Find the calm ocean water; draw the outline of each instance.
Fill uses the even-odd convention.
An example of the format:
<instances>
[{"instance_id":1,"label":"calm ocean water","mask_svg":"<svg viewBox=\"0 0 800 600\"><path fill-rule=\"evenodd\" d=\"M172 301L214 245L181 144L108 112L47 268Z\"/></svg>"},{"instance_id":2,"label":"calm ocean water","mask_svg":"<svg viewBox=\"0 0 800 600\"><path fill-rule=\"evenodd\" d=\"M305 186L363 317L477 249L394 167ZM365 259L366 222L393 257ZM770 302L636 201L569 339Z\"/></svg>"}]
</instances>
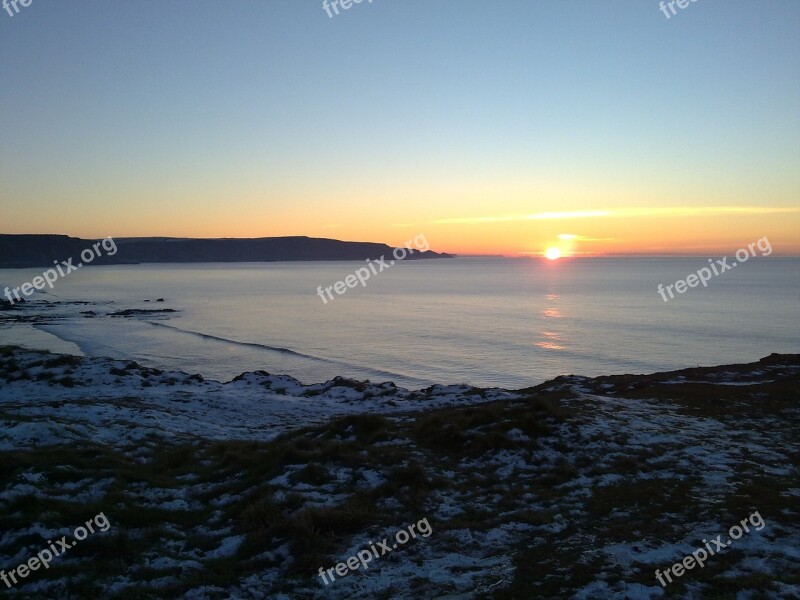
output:
<instances>
[{"instance_id":1,"label":"calm ocean water","mask_svg":"<svg viewBox=\"0 0 800 600\"><path fill-rule=\"evenodd\" d=\"M656 293L658 283L672 283L707 265L705 258L665 258L565 259L552 262L533 259L465 258L400 263L325 305L316 294L317 285L329 286L362 265L355 262L114 266L85 268L58 282L53 291L35 297L55 301L98 302L96 306L71 304L25 309L53 317L52 323L36 326L12 324L0 325L0 343L21 343L28 346L131 359L162 368L175 368L222 380L256 369L292 375L309 384L341 375L418 387L432 383L467 383L484 386L523 387L563 374L595 375L628 372L639 373L694 366L752 361L773 352L800 352L800 259L757 257L666 303ZM93 309L98 315L129 308L178 310L167 315L130 318L86 318L79 312ZM0 284L16 286L40 273L42 269L0 270ZM164 297L164 303L143 302Z\"/></svg>"}]
</instances>

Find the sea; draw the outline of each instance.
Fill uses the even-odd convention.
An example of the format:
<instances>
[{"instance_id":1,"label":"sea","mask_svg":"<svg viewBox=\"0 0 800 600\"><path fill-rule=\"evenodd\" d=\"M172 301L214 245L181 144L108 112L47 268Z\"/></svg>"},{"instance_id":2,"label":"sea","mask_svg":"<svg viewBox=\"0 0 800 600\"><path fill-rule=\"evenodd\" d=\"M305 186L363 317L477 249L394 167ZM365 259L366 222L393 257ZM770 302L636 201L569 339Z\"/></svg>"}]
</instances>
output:
<instances>
[{"instance_id":1,"label":"sea","mask_svg":"<svg viewBox=\"0 0 800 600\"><path fill-rule=\"evenodd\" d=\"M538 258L467 257L400 262L324 302L317 290L333 285L366 264L362 262L324 262L161 264L85 267L57 281L53 289L36 292L22 310L0 312L0 342L59 352L133 360L149 366L196 373L225 382L244 372L258 370L290 375L309 385L341 376L375 382L388 381L415 389L438 383L515 389L538 384L560 375L640 373L755 361L772 353L800 353L800 259L758 255L665 302L658 290L709 265L705 257L564 258L551 261ZM0 288L16 287L42 273L42 269L0 269ZM144 312L126 316L109 316L128 309L171 312ZM32 322L2 321L12 315L35 317Z\"/></svg>"}]
</instances>

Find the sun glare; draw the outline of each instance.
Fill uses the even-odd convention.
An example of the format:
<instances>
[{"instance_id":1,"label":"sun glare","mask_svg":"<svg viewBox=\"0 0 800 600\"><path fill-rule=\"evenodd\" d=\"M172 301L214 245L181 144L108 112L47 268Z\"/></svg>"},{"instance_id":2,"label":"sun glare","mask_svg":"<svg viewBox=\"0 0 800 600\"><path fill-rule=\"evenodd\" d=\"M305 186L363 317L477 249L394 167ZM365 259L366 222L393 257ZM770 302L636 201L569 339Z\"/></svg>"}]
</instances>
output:
<instances>
[{"instance_id":1,"label":"sun glare","mask_svg":"<svg viewBox=\"0 0 800 600\"><path fill-rule=\"evenodd\" d=\"M545 252L545 257L550 260L555 260L561 257L561 252L558 248L554 247L549 247Z\"/></svg>"}]
</instances>

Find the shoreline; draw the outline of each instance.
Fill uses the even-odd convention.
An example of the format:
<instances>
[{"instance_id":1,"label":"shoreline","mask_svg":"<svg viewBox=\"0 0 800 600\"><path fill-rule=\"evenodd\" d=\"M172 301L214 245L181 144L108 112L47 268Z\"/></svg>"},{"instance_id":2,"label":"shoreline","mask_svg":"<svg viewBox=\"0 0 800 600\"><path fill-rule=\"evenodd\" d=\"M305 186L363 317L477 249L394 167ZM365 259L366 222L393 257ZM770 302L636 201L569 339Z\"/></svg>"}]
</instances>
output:
<instances>
[{"instance_id":1,"label":"shoreline","mask_svg":"<svg viewBox=\"0 0 800 600\"><path fill-rule=\"evenodd\" d=\"M298 423L305 415L311 424L350 414L397 414L517 400L533 393L568 383L582 389L612 397L625 395L624 382L636 381L638 386L666 387L698 380L704 385L734 387L751 385L748 379L762 374L761 367L785 364L800 370L800 354L772 354L755 362L705 367L695 367L644 374L623 374L598 376L562 375L537 385L516 389L493 387L485 388L462 384L435 384L419 389L401 388L390 381L374 382L339 376L320 383L304 384L292 376L259 370L245 372L225 382L178 370L166 370L145 366L131 360L65 354L0 344L0 403L15 399L21 405L26 401L67 403L91 395L109 403L137 397L162 411L162 419L173 409L171 397L178 395L185 406L176 412L180 415L170 427L178 432L177 421L190 423L192 409L203 406L205 412L200 420L230 422L232 406L243 422L253 420L250 427L237 432L246 439L268 439ZM254 416L266 408L271 416L259 422ZM211 435L201 427L192 434Z\"/></svg>"},{"instance_id":2,"label":"shoreline","mask_svg":"<svg viewBox=\"0 0 800 600\"><path fill-rule=\"evenodd\" d=\"M456 388L476 390L496 390L508 393L523 393L552 384L564 378L604 381L608 379L632 377L647 378L659 381L669 377L681 377L690 374L714 372L725 369L738 371L762 364L773 364L777 361L787 361L791 363L800 360L800 353L784 353L774 352L753 361L678 368L648 372L631 372L589 376L575 373L562 374L537 384L516 388L497 386L478 386L462 383L433 383L424 388L407 389L397 386L392 380L378 381L360 379L339 375L321 382L307 384L288 374L282 373L271 373L262 369L244 371L226 381L177 369L167 369L144 365L135 360L85 354L78 355L41 348L33 348L14 343L0 343L0 353L8 351L38 355L50 355L66 360L71 357L77 361L84 360L129 364L129 369L135 369L145 373L159 373L166 372L185 378L224 386L254 377L276 377L286 381L291 381L293 386L304 388L315 388L329 386L335 382L347 382L352 387L374 386L401 389L408 393L424 393L436 388ZM53 334L48 334L65 343L72 343L57 337ZM286 349L276 349L280 351L294 352ZM0 370L0 378L4 374Z\"/></svg>"}]
</instances>

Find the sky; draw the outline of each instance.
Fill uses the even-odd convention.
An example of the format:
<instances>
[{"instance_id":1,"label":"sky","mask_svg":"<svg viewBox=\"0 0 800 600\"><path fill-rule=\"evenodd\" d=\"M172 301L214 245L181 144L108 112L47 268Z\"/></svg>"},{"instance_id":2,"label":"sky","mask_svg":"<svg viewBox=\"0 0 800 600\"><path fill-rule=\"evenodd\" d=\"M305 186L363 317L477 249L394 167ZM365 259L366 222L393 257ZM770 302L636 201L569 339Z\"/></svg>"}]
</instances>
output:
<instances>
[{"instance_id":1,"label":"sky","mask_svg":"<svg viewBox=\"0 0 800 600\"><path fill-rule=\"evenodd\" d=\"M365 0L329 17L320 0L187 0L32 2L0 13L0 233L56 233L89 238L110 236L243 237L298 235L401 244L423 233L434 250L466 254L538 255L551 246L576 255L639 254L724 255L767 235L777 255L800 255L800 1L696 0L667 18L656 0L503 0Z\"/></svg>"}]
</instances>

